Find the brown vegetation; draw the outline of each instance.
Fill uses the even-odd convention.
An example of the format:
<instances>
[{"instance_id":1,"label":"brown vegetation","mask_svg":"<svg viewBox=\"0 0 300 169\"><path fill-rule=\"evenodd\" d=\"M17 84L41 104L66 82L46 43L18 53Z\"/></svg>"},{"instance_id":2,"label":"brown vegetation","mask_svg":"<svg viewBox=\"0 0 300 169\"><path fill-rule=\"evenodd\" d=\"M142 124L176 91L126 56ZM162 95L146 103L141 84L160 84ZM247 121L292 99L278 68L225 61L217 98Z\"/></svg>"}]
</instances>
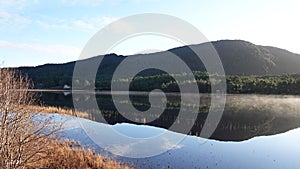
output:
<instances>
[{"instance_id":1,"label":"brown vegetation","mask_svg":"<svg viewBox=\"0 0 300 169\"><path fill-rule=\"evenodd\" d=\"M30 80L26 76L22 76L19 72L9 69L0 69L0 145L0 164L1 168L9 169L22 168L29 162L37 161L40 159L35 158L36 154L43 153L45 152L48 142L47 141L50 136L60 128L59 124L51 124L51 116L48 116L42 119L41 118L38 113L32 113L25 108L25 105L29 105L35 102L35 95L27 90L32 87Z\"/></svg>"},{"instance_id":2,"label":"brown vegetation","mask_svg":"<svg viewBox=\"0 0 300 169\"><path fill-rule=\"evenodd\" d=\"M47 158L44 158L37 163L31 163L26 167L30 169L37 168L42 168L55 169L59 168L70 169L128 169L133 168L117 162L108 158L104 158L103 156L95 154L91 149L85 150L79 143L68 141L63 142L59 142L54 140L48 147Z\"/></svg>"},{"instance_id":3,"label":"brown vegetation","mask_svg":"<svg viewBox=\"0 0 300 169\"><path fill-rule=\"evenodd\" d=\"M45 106L33 105L29 105L25 108L33 112L39 112L49 114L58 113L56 114L68 115L78 117L85 118L89 119L89 114L86 112L82 112L76 111L73 109L69 109L63 108L52 106Z\"/></svg>"}]
</instances>

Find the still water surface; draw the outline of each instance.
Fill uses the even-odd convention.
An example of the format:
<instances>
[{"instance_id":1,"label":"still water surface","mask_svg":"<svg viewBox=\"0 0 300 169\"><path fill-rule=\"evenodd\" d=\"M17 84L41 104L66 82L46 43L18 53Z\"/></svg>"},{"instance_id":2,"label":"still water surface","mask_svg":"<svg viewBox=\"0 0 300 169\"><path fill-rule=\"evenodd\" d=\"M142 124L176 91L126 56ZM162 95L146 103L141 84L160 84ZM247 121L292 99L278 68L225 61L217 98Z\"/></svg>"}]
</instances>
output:
<instances>
[{"instance_id":1,"label":"still water surface","mask_svg":"<svg viewBox=\"0 0 300 169\"><path fill-rule=\"evenodd\" d=\"M128 158L133 154L140 154L139 149L136 149L134 144L126 143L116 140L107 133L104 138L115 142L108 148L117 150L118 155L110 153L112 151L107 151L107 147L95 143L80 124L84 123L99 134L97 139L103 140L103 135L100 133L106 133L112 129L131 138L149 138L160 134L164 132L170 135L183 135L180 130L176 131L167 130L174 122L184 126L194 121L188 117L177 118L180 107L188 110L195 106L188 103L180 105L180 96L176 95L168 95L167 100L163 98L157 97L158 101L167 103L167 107L162 114L156 114L156 112L151 112L152 116L156 117L156 120L149 122L147 118L131 112L117 112L110 94L96 94L97 101L99 109L91 109L88 104L93 95L90 93L83 93L73 98L77 101L87 102L86 107L82 107L80 111L85 112L87 119L63 116L66 120L64 127L67 138L79 141L84 145L91 147L103 155L124 162L131 164L138 168L214 168L218 169L231 168L255 169L281 168L294 169L300 167L299 153L300 155L300 96L252 95L226 95L227 99L225 109L221 120L214 134L208 139L198 137L207 116L210 105L210 95L201 95L200 109L195 123L188 135L179 143L174 147L170 149L166 147L165 151L155 156L140 158ZM73 108L72 93L52 92L40 92L42 101L45 105L56 106L64 108ZM123 99L121 95L117 101L123 105L133 104L136 109L143 111L149 109L150 105L148 96L143 94L134 94L130 96L130 100ZM122 115L132 114L136 117L135 121L131 121ZM158 140L154 145L168 145L169 143L164 140ZM158 147L153 145L148 148L150 150ZM62 115L57 115L59 120ZM156 107L158 111L161 107ZM161 146L161 150L165 149Z\"/></svg>"},{"instance_id":2,"label":"still water surface","mask_svg":"<svg viewBox=\"0 0 300 169\"><path fill-rule=\"evenodd\" d=\"M278 134L300 127L300 97L296 96L261 95L227 95L226 100L227 100L224 112L221 120L211 139L223 141L243 141L258 136L265 136ZM161 115L154 112L150 112L152 117L153 115L156 120L148 122L146 117L141 116L141 114L123 111L122 114L118 112L112 100L112 96L108 94L96 94L97 101L99 109L91 109L88 104L93 95L92 93L83 93L76 97L77 101L81 101L87 103L85 107L81 107L80 110L88 114L88 119L98 122L113 125L119 123L142 124L167 129L174 123L184 126L187 126L194 121L188 117L177 118L180 108L188 110L195 106L188 103L180 105L180 95L167 95L167 99L157 96L157 101L166 102L166 108ZM55 106L74 109L72 95L73 94L64 92L43 92L39 94L43 103L50 106ZM200 108L196 121L188 134L198 136L200 133L207 116L210 106L210 95L201 95ZM117 101L122 104L133 104L137 110L144 111L150 108L148 95L140 94L131 94L129 100L124 99L121 95ZM125 115L128 114L135 117L135 121L128 120ZM177 132L185 134L179 130ZM155 108L160 110L160 107Z\"/></svg>"}]
</instances>

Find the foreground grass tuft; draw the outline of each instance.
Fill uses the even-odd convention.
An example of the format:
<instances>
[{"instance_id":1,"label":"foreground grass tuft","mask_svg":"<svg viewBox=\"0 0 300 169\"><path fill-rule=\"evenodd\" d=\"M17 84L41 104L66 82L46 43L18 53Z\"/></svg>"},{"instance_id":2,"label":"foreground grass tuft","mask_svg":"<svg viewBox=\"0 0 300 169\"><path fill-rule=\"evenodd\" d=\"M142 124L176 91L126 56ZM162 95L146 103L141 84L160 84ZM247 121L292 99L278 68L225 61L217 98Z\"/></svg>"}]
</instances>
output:
<instances>
[{"instance_id":1,"label":"foreground grass tuft","mask_svg":"<svg viewBox=\"0 0 300 169\"><path fill-rule=\"evenodd\" d=\"M129 169L134 168L127 165L119 163L114 160L107 158L95 153L90 149L86 150L78 143L70 141L60 142L54 139L48 148L47 156L43 159L44 155L40 154L35 158L42 158L37 163L33 163L29 164L26 168L31 169L39 168L58 169L62 169L60 168L67 169Z\"/></svg>"},{"instance_id":2,"label":"foreground grass tuft","mask_svg":"<svg viewBox=\"0 0 300 169\"><path fill-rule=\"evenodd\" d=\"M85 118L89 119L89 114L86 112L82 112L76 111L73 109L67 108L63 108L52 106L45 106L33 105L30 105L26 106L26 109L31 111L32 112L39 112L49 114L58 113L56 114L67 115L78 117Z\"/></svg>"}]
</instances>

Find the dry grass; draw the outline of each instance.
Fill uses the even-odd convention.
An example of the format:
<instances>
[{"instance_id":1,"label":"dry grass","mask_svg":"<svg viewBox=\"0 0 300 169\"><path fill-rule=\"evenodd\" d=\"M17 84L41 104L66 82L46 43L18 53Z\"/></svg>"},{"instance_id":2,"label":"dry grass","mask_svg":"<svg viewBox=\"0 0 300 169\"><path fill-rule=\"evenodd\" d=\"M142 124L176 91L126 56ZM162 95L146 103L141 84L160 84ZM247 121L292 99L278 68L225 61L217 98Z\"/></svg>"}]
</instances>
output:
<instances>
[{"instance_id":1,"label":"dry grass","mask_svg":"<svg viewBox=\"0 0 300 169\"><path fill-rule=\"evenodd\" d=\"M117 169L130 169L134 167L119 163L114 160L104 157L99 154L95 154L93 150L89 149L87 150L82 147L79 142L70 141L60 142L56 140L53 140L48 147L46 154L39 154L36 158L43 159L38 161L38 163L32 163L27 166L28 169L40 168L57 169ZM88 113L75 111L72 109L66 109L57 107L49 106L44 106L46 107L35 105L26 106L26 108L33 112L39 112L49 114L55 113L60 114L73 116L78 117L87 118L88 120L89 116Z\"/></svg>"},{"instance_id":2,"label":"dry grass","mask_svg":"<svg viewBox=\"0 0 300 169\"><path fill-rule=\"evenodd\" d=\"M34 112L39 112L49 114L55 113L60 114L73 116L78 117L85 118L89 119L89 114L85 112L82 112L76 111L72 109L66 109L58 107L50 106L44 106L32 105L28 105L30 106L26 106L26 109L31 111Z\"/></svg>"},{"instance_id":3,"label":"dry grass","mask_svg":"<svg viewBox=\"0 0 300 169\"><path fill-rule=\"evenodd\" d=\"M37 168L37 169L41 168L56 169L91 169L130 169L134 167L119 163L114 160L104 157L99 154L95 154L91 149L86 150L77 142L70 141L60 142L54 139L50 144L46 153L40 154L35 157L43 160L38 160L38 163L33 163L29 164L26 168L31 169ZM85 118L89 119L88 113L75 111L72 109L66 109L57 107L49 106L29 105L25 108L33 112L39 112L49 114L55 113L59 114L68 115L72 116Z\"/></svg>"},{"instance_id":4,"label":"dry grass","mask_svg":"<svg viewBox=\"0 0 300 169\"><path fill-rule=\"evenodd\" d=\"M26 168L31 169L37 168L60 169L60 168L67 169L129 169L134 168L127 165L119 163L113 160L94 153L91 149L86 150L78 143L70 141L60 142L53 140L48 148L47 156L41 160L37 163L33 163L29 164ZM40 158L44 156L44 154L36 158Z\"/></svg>"}]
</instances>

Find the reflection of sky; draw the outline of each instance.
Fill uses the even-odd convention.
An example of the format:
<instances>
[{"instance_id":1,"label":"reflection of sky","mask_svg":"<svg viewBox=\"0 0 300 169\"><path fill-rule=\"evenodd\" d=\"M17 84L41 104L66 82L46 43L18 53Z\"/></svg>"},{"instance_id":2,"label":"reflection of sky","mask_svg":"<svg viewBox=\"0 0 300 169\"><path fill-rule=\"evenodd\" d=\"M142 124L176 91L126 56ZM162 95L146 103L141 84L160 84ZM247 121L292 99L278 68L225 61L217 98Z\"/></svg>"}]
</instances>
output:
<instances>
[{"instance_id":1,"label":"reflection of sky","mask_svg":"<svg viewBox=\"0 0 300 169\"><path fill-rule=\"evenodd\" d=\"M194 136L188 136L174 148L174 142L172 142L172 136L181 135L179 134L154 127L141 126L128 124L118 124L114 126L99 123L95 125L96 122L89 122L88 120L84 120L88 125L93 123L92 128L103 133L113 129L123 134L133 138L141 138L154 137L166 132L168 133L169 138L163 137L157 140L156 145L146 145L149 151L162 149L167 150L173 147L172 149L168 151L156 156L138 159L130 158L118 157L119 160L123 160L141 167L142 168L157 168L168 167L168 165L175 168L250 168L263 168L297 168L300 164L300 160L298 160L300 152L300 129L295 129L288 132L272 136L257 137L243 142L224 142L212 140L205 140L205 142ZM112 145L107 145L119 150L120 153L126 154L133 150L131 149L139 143L134 142L128 143L122 143L122 140L115 140L115 138L107 138L112 141ZM73 129L80 126L75 117L65 123L65 130ZM106 149L106 147L101 147Z\"/></svg>"},{"instance_id":2,"label":"reflection of sky","mask_svg":"<svg viewBox=\"0 0 300 169\"><path fill-rule=\"evenodd\" d=\"M160 128L152 129L154 128L149 126L143 125L138 126L136 125L125 123L121 123L123 124L117 124L111 127L113 128L118 132L125 135L125 136L137 138L147 138L157 136L161 134L167 130L165 130Z\"/></svg>"},{"instance_id":3,"label":"reflection of sky","mask_svg":"<svg viewBox=\"0 0 300 169\"><path fill-rule=\"evenodd\" d=\"M185 137L185 135L154 127L146 126L137 126L129 124L120 124L113 126L92 121L78 118L78 119L73 118L72 120L67 121L65 125L69 128L76 128L76 125L82 128L92 141L105 150L110 152L116 155L129 157L134 158L146 157L158 155L172 148L177 147L179 142Z\"/></svg>"}]
</instances>

